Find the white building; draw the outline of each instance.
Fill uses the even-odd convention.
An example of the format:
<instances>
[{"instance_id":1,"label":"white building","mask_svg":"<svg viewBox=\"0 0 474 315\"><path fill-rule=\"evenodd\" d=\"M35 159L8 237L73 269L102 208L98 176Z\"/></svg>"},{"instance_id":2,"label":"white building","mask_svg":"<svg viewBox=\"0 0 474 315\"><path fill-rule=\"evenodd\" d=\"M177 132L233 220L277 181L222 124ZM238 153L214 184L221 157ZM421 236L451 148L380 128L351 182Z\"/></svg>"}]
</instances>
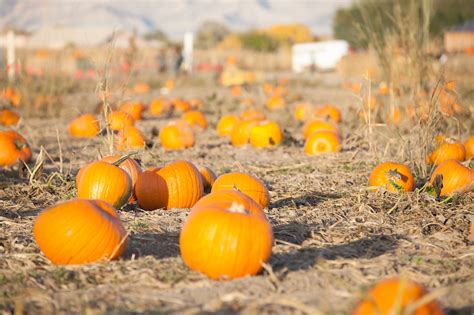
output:
<instances>
[{"instance_id":1,"label":"white building","mask_svg":"<svg viewBox=\"0 0 474 315\"><path fill-rule=\"evenodd\" d=\"M348 54L349 45L346 41L340 40L332 40L330 41L326 41L310 43L296 44L292 46L292 70L295 72L301 72L307 69L315 68L317 70L333 70L341 58Z\"/></svg>"}]
</instances>

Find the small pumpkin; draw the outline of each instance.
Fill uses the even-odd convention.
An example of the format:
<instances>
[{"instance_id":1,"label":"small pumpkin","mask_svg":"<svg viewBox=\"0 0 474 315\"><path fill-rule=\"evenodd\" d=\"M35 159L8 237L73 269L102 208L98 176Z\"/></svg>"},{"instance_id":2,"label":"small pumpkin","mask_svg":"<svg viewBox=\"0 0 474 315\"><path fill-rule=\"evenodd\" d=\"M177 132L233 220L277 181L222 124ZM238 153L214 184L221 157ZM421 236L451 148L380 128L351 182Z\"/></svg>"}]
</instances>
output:
<instances>
[{"instance_id":1,"label":"small pumpkin","mask_svg":"<svg viewBox=\"0 0 474 315\"><path fill-rule=\"evenodd\" d=\"M127 172L127 173L130 177L132 182L132 193L128 201L132 202L136 200L136 196L135 191L136 182L140 173L142 172L141 168L139 164L135 159L131 158L127 158L117 166L121 167L120 168ZM115 163L121 159L121 156L117 155L113 156L106 156L102 158L102 160L111 164Z\"/></svg>"},{"instance_id":2,"label":"small pumpkin","mask_svg":"<svg viewBox=\"0 0 474 315\"><path fill-rule=\"evenodd\" d=\"M280 144L282 140L282 134L281 130L279 126L276 122L272 121L262 121L258 123L258 124L251 128L250 135L250 142L253 147L258 148L262 148L275 146Z\"/></svg>"},{"instance_id":3,"label":"small pumpkin","mask_svg":"<svg viewBox=\"0 0 474 315\"><path fill-rule=\"evenodd\" d=\"M474 156L474 136L471 136L464 142L464 146L466 151L466 160L472 158L470 157Z\"/></svg>"},{"instance_id":4,"label":"small pumpkin","mask_svg":"<svg viewBox=\"0 0 474 315\"><path fill-rule=\"evenodd\" d=\"M191 127L187 121L181 120L177 120L179 121L170 122L160 130L159 138L162 145L166 150L181 150L193 146L195 141L193 131Z\"/></svg>"},{"instance_id":5,"label":"small pumpkin","mask_svg":"<svg viewBox=\"0 0 474 315\"><path fill-rule=\"evenodd\" d=\"M111 111L107 116L107 123L109 124L109 128L114 131L119 131L123 129L127 126L133 126L134 124L134 120L132 116L131 116L127 113L120 111Z\"/></svg>"},{"instance_id":6,"label":"small pumpkin","mask_svg":"<svg viewBox=\"0 0 474 315\"><path fill-rule=\"evenodd\" d=\"M167 101L161 98L156 98L151 102L149 107L150 113L151 115L156 116L156 117L161 116L169 111L171 107L171 104Z\"/></svg>"},{"instance_id":7,"label":"small pumpkin","mask_svg":"<svg viewBox=\"0 0 474 315\"><path fill-rule=\"evenodd\" d=\"M286 105L285 101L282 96L277 95L273 95L267 99L266 105L268 109L273 110L279 110L284 109Z\"/></svg>"},{"instance_id":8,"label":"small pumpkin","mask_svg":"<svg viewBox=\"0 0 474 315\"><path fill-rule=\"evenodd\" d=\"M221 137L230 136L235 125L239 122L239 118L235 115L229 114L221 117L216 127L218 135Z\"/></svg>"},{"instance_id":9,"label":"small pumpkin","mask_svg":"<svg viewBox=\"0 0 474 315\"><path fill-rule=\"evenodd\" d=\"M199 168L199 172L202 178L202 181L204 190L207 190L211 188L217 178L217 176L213 170L206 166L202 166L204 167Z\"/></svg>"},{"instance_id":10,"label":"small pumpkin","mask_svg":"<svg viewBox=\"0 0 474 315\"><path fill-rule=\"evenodd\" d=\"M192 98L189 102L192 108L195 109L201 109L204 105L203 101L200 99L196 98Z\"/></svg>"},{"instance_id":11,"label":"small pumpkin","mask_svg":"<svg viewBox=\"0 0 474 315\"><path fill-rule=\"evenodd\" d=\"M330 121L326 121L318 119L312 119L314 120L310 120L304 124L303 129L303 136L306 140L312 133L319 131L328 131L333 132L337 134L339 133L338 127Z\"/></svg>"},{"instance_id":12,"label":"small pumpkin","mask_svg":"<svg viewBox=\"0 0 474 315\"><path fill-rule=\"evenodd\" d=\"M474 171L466 167L456 160L446 160L438 165L431 176L430 181L431 186L440 188L439 195L443 197L452 195L456 193L460 194L474 189Z\"/></svg>"},{"instance_id":13,"label":"small pumpkin","mask_svg":"<svg viewBox=\"0 0 474 315\"><path fill-rule=\"evenodd\" d=\"M387 191L392 192L409 191L413 191L414 185L414 178L412 173L409 167L403 164L390 162L385 162L376 166L373 170L369 178L369 185L373 187L384 187Z\"/></svg>"},{"instance_id":14,"label":"small pumpkin","mask_svg":"<svg viewBox=\"0 0 474 315\"><path fill-rule=\"evenodd\" d=\"M174 80L170 79L169 79L165 81L164 87L169 90L173 90L176 86L176 84Z\"/></svg>"},{"instance_id":15,"label":"small pumpkin","mask_svg":"<svg viewBox=\"0 0 474 315\"><path fill-rule=\"evenodd\" d=\"M335 123L340 123L342 119L341 118L341 114L339 110L336 106L329 104L325 104L327 105L320 106L315 109L314 114L317 117L334 122Z\"/></svg>"},{"instance_id":16,"label":"small pumpkin","mask_svg":"<svg viewBox=\"0 0 474 315\"><path fill-rule=\"evenodd\" d=\"M206 129L208 124L206 118L202 112L194 110L190 111L188 111L184 113L180 118L186 121L194 128L200 127L202 130Z\"/></svg>"},{"instance_id":17,"label":"small pumpkin","mask_svg":"<svg viewBox=\"0 0 474 315\"><path fill-rule=\"evenodd\" d=\"M428 155L426 160L429 165L437 165L447 160L453 159L459 161L464 161L466 158L466 150L463 144L459 142L452 140L448 139L440 145L432 152Z\"/></svg>"},{"instance_id":18,"label":"small pumpkin","mask_svg":"<svg viewBox=\"0 0 474 315\"><path fill-rule=\"evenodd\" d=\"M400 110L401 109L397 107L393 109L393 111L388 110L390 111L387 114L386 120L387 124L391 124L395 126L399 125L401 121L402 117L402 115Z\"/></svg>"},{"instance_id":19,"label":"small pumpkin","mask_svg":"<svg viewBox=\"0 0 474 315\"><path fill-rule=\"evenodd\" d=\"M150 84L144 83L136 83L134 87L134 91L136 94L140 94L149 93L151 89L149 85Z\"/></svg>"},{"instance_id":20,"label":"small pumpkin","mask_svg":"<svg viewBox=\"0 0 474 315\"><path fill-rule=\"evenodd\" d=\"M91 263L102 260L114 260L121 256L127 245L127 237L126 232L115 209L109 203L99 200L73 199L44 210L36 218L33 229L33 235L38 246L45 256L52 262L59 265L73 265Z\"/></svg>"},{"instance_id":21,"label":"small pumpkin","mask_svg":"<svg viewBox=\"0 0 474 315\"><path fill-rule=\"evenodd\" d=\"M262 268L262 264L268 261L271 255L273 240L272 228L259 206L254 204L248 207L252 202L237 192L231 192L232 195L241 195L232 200L219 200L221 196L216 196L211 193L207 198L216 200L205 200L208 202L196 204L182 227L180 235L180 251L184 262L191 269L202 273L215 280L228 280L250 275L256 275Z\"/></svg>"},{"instance_id":22,"label":"small pumpkin","mask_svg":"<svg viewBox=\"0 0 474 315\"><path fill-rule=\"evenodd\" d=\"M191 110L191 106L189 102L186 101L179 98L173 98L171 102L175 110L176 110L183 113L187 111Z\"/></svg>"},{"instance_id":23,"label":"small pumpkin","mask_svg":"<svg viewBox=\"0 0 474 315\"><path fill-rule=\"evenodd\" d=\"M250 107L244 111L240 114L240 119L244 121L251 121L260 120L264 120L266 119L266 115L264 113L257 109L253 107Z\"/></svg>"},{"instance_id":24,"label":"small pumpkin","mask_svg":"<svg viewBox=\"0 0 474 315\"><path fill-rule=\"evenodd\" d=\"M352 314L357 315L395 314L405 314L410 306L422 299L428 292L422 285L410 280L402 278L393 278L380 281L367 293L367 297L360 302ZM436 300L432 300L412 310L411 314L420 315L424 314L429 315L442 315L443 311L439 304Z\"/></svg>"},{"instance_id":25,"label":"small pumpkin","mask_svg":"<svg viewBox=\"0 0 474 315\"><path fill-rule=\"evenodd\" d=\"M68 127L68 131L71 136L77 138L92 138L96 136L100 131L100 126L96 116L92 114L84 114L71 121Z\"/></svg>"},{"instance_id":26,"label":"small pumpkin","mask_svg":"<svg viewBox=\"0 0 474 315\"><path fill-rule=\"evenodd\" d=\"M77 194L78 198L95 199L102 200L107 202L118 208L122 207L130 198L132 194L132 182L131 178L126 171L118 167L122 161L120 160L112 164L102 161L95 161L85 166L80 170L76 179Z\"/></svg>"},{"instance_id":27,"label":"small pumpkin","mask_svg":"<svg viewBox=\"0 0 474 315\"><path fill-rule=\"evenodd\" d=\"M142 103L138 102L127 102L122 104L119 108L120 111L126 113L132 117L134 121L140 120L142 119L142 115L146 108L145 107Z\"/></svg>"},{"instance_id":28,"label":"small pumpkin","mask_svg":"<svg viewBox=\"0 0 474 315\"><path fill-rule=\"evenodd\" d=\"M258 124L258 121L252 120L254 121L244 120L237 123L232 130L231 135L231 144L238 147L246 145L249 141L252 128Z\"/></svg>"},{"instance_id":29,"label":"small pumpkin","mask_svg":"<svg viewBox=\"0 0 474 315\"><path fill-rule=\"evenodd\" d=\"M333 132L329 131L316 131L309 136L306 140L304 148L305 153L310 156L313 156L321 154L339 152L341 149L341 141L339 135Z\"/></svg>"},{"instance_id":30,"label":"small pumpkin","mask_svg":"<svg viewBox=\"0 0 474 315\"><path fill-rule=\"evenodd\" d=\"M145 146L145 139L142 133L138 128L131 126L126 126L121 130L119 131L115 139L115 147L117 150L124 151L134 149L143 149Z\"/></svg>"},{"instance_id":31,"label":"small pumpkin","mask_svg":"<svg viewBox=\"0 0 474 315\"><path fill-rule=\"evenodd\" d=\"M313 111L313 107L311 105L303 103L299 103L294 107L293 114L294 118L298 121L304 121L308 119Z\"/></svg>"},{"instance_id":32,"label":"small pumpkin","mask_svg":"<svg viewBox=\"0 0 474 315\"><path fill-rule=\"evenodd\" d=\"M3 109L1 110L0 111L0 125L5 126L12 126L17 125L20 119L20 115L19 115L13 111L8 109Z\"/></svg>"},{"instance_id":33,"label":"small pumpkin","mask_svg":"<svg viewBox=\"0 0 474 315\"><path fill-rule=\"evenodd\" d=\"M370 111L368 110L373 111L379 106L379 102L377 98L373 95L369 96L365 96L363 99L364 106L365 110Z\"/></svg>"},{"instance_id":34,"label":"small pumpkin","mask_svg":"<svg viewBox=\"0 0 474 315\"><path fill-rule=\"evenodd\" d=\"M221 175L217 178L212 187L211 192L216 192L222 190L237 190L249 196L255 201L263 208L267 207L270 201L270 195L268 190L265 185L261 180L256 177L249 174L238 172L232 172Z\"/></svg>"},{"instance_id":35,"label":"small pumpkin","mask_svg":"<svg viewBox=\"0 0 474 315\"><path fill-rule=\"evenodd\" d=\"M235 97L243 95L242 94L242 87L239 85L234 85L232 86L231 86L230 90L230 94Z\"/></svg>"},{"instance_id":36,"label":"small pumpkin","mask_svg":"<svg viewBox=\"0 0 474 315\"><path fill-rule=\"evenodd\" d=\"M32 156L31 150L29 145L25 138L16 132L11 130L5 131L0 131L0 167L9 167L15 165L20 159L26 163L30 161Z\"/></svg>"}]
</instances>

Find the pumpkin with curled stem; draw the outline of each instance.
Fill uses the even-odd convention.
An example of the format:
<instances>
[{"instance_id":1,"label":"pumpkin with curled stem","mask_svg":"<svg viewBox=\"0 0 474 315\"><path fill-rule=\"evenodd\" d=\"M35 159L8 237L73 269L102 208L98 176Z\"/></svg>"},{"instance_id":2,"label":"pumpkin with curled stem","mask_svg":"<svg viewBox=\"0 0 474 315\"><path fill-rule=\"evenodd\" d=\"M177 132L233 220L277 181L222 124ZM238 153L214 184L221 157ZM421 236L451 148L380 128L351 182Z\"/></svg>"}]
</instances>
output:
<instances>
[{"instance_id":1,"label":"pumpkin with curled stem","mask_svg":"<svg viewBox=\"0 0 474 315\"><path fill-rule=\"evenodd\" d=\"M127 247L127 237L126 232L115 209L109 203L99 200L73 199L44 210L36 218L33 229L33 235L38 246L45 256L52 262L59 265L82 264L91 263L102 260L111 260L119 258Z\"/></svg>"},{"instance_id":2,"label":"pumpkin with curled stem","mask_svg":"<svg viewBox=\"0 0 474 315\"><path fill-rule=\"evenodd\" d=\"M30 161L32 156L30 145L28 143L25 138L18 133L12 130L8 130L4 131L0 131L0 167L10 167L18 163L20 160L26 163Z\"/></svg>"},{"instance_id":3,"label":"pumpkin with curled stem","mask_svg":"<svg viewBox=\"0 0 474 315\"><path fill-rule=\"evenodd\" d=\"M311 134L306 140L304 148L305 153L309 156L314 156L322 154L333 153L341 151L341 141L339 136L337 133L329 131L316 131Z\"/></svg>"},{"instance_id":4,"label":"pumpkin with curled stem","mask_svg":"<svg viewBox=\"0 0 474 315\"><path fill-rule=\"evenodd\" d=\"M447 160L438 165L433 172L430 179L430 183L435 189L437 195L441 197L450 196L456 193L461 194L474 189L474 170L467 168L459 162L455 160Z\"/></svg>"},{"instance_id":5,"label":"pumpkin with curled stem","mask_svg":"<svg viewBox=\"0 0 474 315\"><path fill-rule=\"evenodd\" d=\"M127 172L131 179L132 183L132 193L128 201L132 202L136 200L135 189L136 183L139 175L142 171L142 170L138 162L134 159L130 157L122 161L118 166L122 169ZM122 157L118 155L114 155L116 156L106 156L102 158L102 160L111 164L115 163L120 160L121 160Z\"/></svg>"},{"instance_id":6,"label":"pumpkin with curled stem","mask_svg":"<svg viewBox=\"0 0 474 315\"><path fill-rule=\"evenodd\" d=\"M390 162L385 162L376 166L373 170L369 178L369 185L373 187L384 187L387 191L392 192L402 192L412 191L414 187L414 178L411 171L409 167L403 164Z\"/></svg>"}]
</instances>

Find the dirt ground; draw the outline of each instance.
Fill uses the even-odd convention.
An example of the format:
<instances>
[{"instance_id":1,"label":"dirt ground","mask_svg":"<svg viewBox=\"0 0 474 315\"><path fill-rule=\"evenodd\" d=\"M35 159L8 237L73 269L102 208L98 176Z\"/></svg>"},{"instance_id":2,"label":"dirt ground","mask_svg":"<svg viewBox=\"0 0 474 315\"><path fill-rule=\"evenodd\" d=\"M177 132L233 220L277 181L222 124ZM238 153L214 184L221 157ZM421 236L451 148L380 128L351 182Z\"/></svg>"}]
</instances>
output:
<instances>
[{"instance_id":1,"label":"dirt ground","mask_svg":"<svg viewBox=\"0 0 474 315\"><path fill-rule=\"evenodd\" d=\"M348 314L367 288L380 279L395 276L405 276L420 282L439 294L441 303L450 314L474 314L474 245L469 239L470 220L474 217L474 193L469 193L445 203L439 202L426 193L414 192L401 195L367 192L368 176L372 168L383 159L409 162L404 145L399 145L412 135L407 127L401 134L383 125L374 126L370 137L365 125L356 119L357 98L349 92L341 89L339 79L333 74L327 74L317 80L290 82L290 96L316 104L329 102L338 105L342 112L343 152L335 154L311 158L304 156L301 126L292 119L290 110L268 114L285 127L285 143L274 149L235 148L216 136L215 125L222 113L238 110L238 102L223 88L209 81L180 86L174 93L184 97L201 97L205 103L204 111L210 122L208 130L197 134L197 143L192 149L178 152L166 152L159 146L157 137L152 137L152 131L173 118L147 118L137 124L155 145L137 154L143 167L159 165L178 159L186 159L198 165L208 165L219 174L235 170L250 172L264 180L270 189L271 205L266 211L274 229L275 241L272 258L259 275L226 282L216 282L188 269L180 259L178 241L179 231L188 213L188 209L144 211L134 204L121 210L120 215L129 234L129 245L123 258L117 261L70 267L55 266L42 256L32 237L32 224L40 210L75 196L74 175L81 166L107 151L107 143L101 138L90 140L73 140L66 135L66 122L75 115L92 109L97 101L91 93L83 92L68 96L60 118L24 120L18 129L30 142L37 157L42 147L46 153L43 171L31 183L20 170L0 170L0 313L59 314L159 314L163 313L186 314L227 314L239 312L245 314ZM251 89L247 93L261 102L263 97L261 90ZM463 129L462 138L473 131Z\"/></svg>"}]
</instances>

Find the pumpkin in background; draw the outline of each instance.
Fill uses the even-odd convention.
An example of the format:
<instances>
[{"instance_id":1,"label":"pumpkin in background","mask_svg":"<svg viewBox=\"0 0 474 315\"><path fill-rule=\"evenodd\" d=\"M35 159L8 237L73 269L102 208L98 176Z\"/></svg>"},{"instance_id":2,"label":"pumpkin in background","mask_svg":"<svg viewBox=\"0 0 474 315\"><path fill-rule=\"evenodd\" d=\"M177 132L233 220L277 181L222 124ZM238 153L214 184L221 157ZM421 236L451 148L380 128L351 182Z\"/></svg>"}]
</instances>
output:
<instances>
[{"instance_id":1,"label":"pumpkin in background","mask_svg":"<svg viewBox=\"0 0 474 315\"><path fill-rule=\"evenodd\" d=\"M235 115L229 114L221 117L218 123L216 128L217 132L220 137L230 136L235 125L239 122L239 118Z\"/></svg>"},{"instance_id":2,"label":"pumpkin in background","mask_svg":"<svg viewBox=\"0 0 474 315\"><path fill-rule=\"evenodd\" d=\"M151 89L149 85L150 84L144 83L136 83L134 87L134 91L136 94L140 94L149 93Z\"/></svg>"},{"instance_id":3,"label":"pumpkin in background","mask_svg":"<svg viewBox=\"0 0 474 315\"><path fill-rule=\"evenodd\" d=\"M264 120L266 119L266 115L264 113L257 109L253 107L250 107L244 111L240 114L240 119L245 121Z\"/></svg>"},{"instance_id":4,"label":"pumpkin in background","mask_svg":"<svg viewBox=\"0 0 474 315\"><path fill-rule=\"evenodd\" d=\"M136 196L135 191L136 182L140 173L142 172L141 168L139 164L135 159L131 158L127 158L127 159L120 163L118 166L122 169L127 172L127 173L130 177L132 182L132 192L131 196L128 201L132 202L136 200ZM116 155L114 156L107 156L102 158L102 161L108 162L108 163L112 164L120 160L122 156Z\"/></svg>"},{"instance_id":5,"label":"pumpkin in background","mask_svg":"<svg viewBox=\"0 0 474 315\"><path fill-rule=\"evenodd\" d=\"M464 142L464 146L466 151L466 160L472 158L470 157L474 156L474 136L471 136Z\"/></svg>"},{"instance_id":6,"label":"pumpkin in background","mask_svg":"<svg viewBox=\"0 0 474 315\"><path fill-rule=\"evenodd\" d=\"M12 87L6 87L2 92L2 98L3 98L9 101L12 106L17 107L20 105L21 99L21 95L17 90Z\"/></svg>"},{"instance_id":7,"label":"pumpkin in background","mask_svg":"<svg viewBox=\"0 0 474 315\"><path fill-rule=\"evenodd\" d=\"M115 147L117 150L124 151L134 149L143 149L145 146L145 139L142 133L138 128L131 126L126 126L121 130L119 131L115 139Z\"/></svg>"},{"instance_id":8,"label":"pumpkin in background","mask_svg":"<svg viewBox=\"0 0 474 315\"><path fill-rule=\"evenodd\" d=\"M16 132L11 130L5 131L0 131L0 167L9 167L14 165L21 160L26 163L30 161L32 156L31 150L29 145L25 138Z\"/></svg>"},{"instance_id":9,"label":"pumpkin in background","mask_svg":"<svg viewBox=\"0 0 474 315\"><path fill-rule=\"evenodd\" d=\"M127 237L126 232L115 209L109 203L99 200L73 199L44 210L36 218L33 229L33 235L38 246L45 256L52 262L59 265L71 265L91 263L103 260L111 260L119 258L127 247Z\"/></svg>"},{"instance_id":10,"label":"pumpkin in background","mask_svg":"<svg viewBox=\"0 0 474 315\"><path fill-rule=\"evenodd\" d=\"M272 84L268 83L264 83L263 85L263 89L264 93L268 96L273 94L273 92L274 88Z\"/></svg>"},{"instance_id":11,"label":"pumpkin in background","mask_svg":"<svg viewBox=\"0 0 474 315\"><path fill-rule=\"evenodd\" d=\"M236 124L233 129L231 133L231 144L235 146L242 146L246 145L249 141L252 128L258 124L258 121L250 121L246 120L248 121L241 121Z\"/></svg>"},{"instance_id":12,"label":"pumpkin in background","mask_svg":"<svg viewBox=\"0 0 474 315\"><path fill-rule=\"evenodd\" d=\"M132 194L132 181L130 176L127 172L115 165L115 164L120 165L121 161L120 160L112 164L102 161L95 161L85 166L81 169L76 177L77 196L80 198L104 200L117 208L121 207L128 201Z\"/></svg>"},{"instance_id":13,"label":"pumpkin in background","mask_svg":"<svg viewBox=\"0 0 474 315\"><path fill-rule=\"evenodd\" d=\"M120 111L111 111L107 116L107 123L109 124L109 128L114 131L119 131L123 129L127 126L133 126L134 124L134 120L132 116L131 116L127 113Z\"/></svg>"},{"instance_id":14,"label":"pumpkin in background","mask_svg":"<svg viewBox=\"0 0 474 315\"><path fill-rule=\"evenodd\" d=\"M408 166L402 164L389 162L385 162L376 166L373 170L369 178L369 185L373 187L384 187L387 191L392 192L409 191L413 191L414 185L414 178L411 171Z\"/></svg>"},{"instance_id":15,"label":"pumpkin in background","mask_svg":"<svg viewBox=\"0 0 474 315\"><path fill-rule=\"evenodd\" d=\"M381 82L378 87L378 93L381 95L388 95L390 93L390 89L388 85L386 84L388 83L382 82Z\"/></svg>"},{"instance_id":16,"label":"pumpkin in background","mask_svg":"<svg viewBox=\"0 0 474 315\"><path fill-rule=\"evenodd\" d=\"M429 165L437 165L447 160L451 160L451 159L459 161L464 161L466 158L466 150L463 144L459 142L448 139L440 145L431 153L427 156L426 160Z\"/></svg>"},{"instance_id":17,"label":"pumpkin in background","mask_svg":"<svg viewBox=\"0 0 474 315\"><path fill-rule=\"evenodd\" d=\"M7 109L3 109L1 110L0 111L0 125L5 126L10 126L17 125L20 119L20 117L18 114L11 110Z\"/></svg>"},{"instance_id":18,"label":"pumpkin in background","mask_svg":"<svg viewBox=\"0 0 474 315\"><path fill-rule=\"evenodd\" d=\"M183 113L187 111L191 110L191 106L189 102L186 101L179 98L173 98L171 102L175 110L176 110Z\"/></svg>"},{"instance_id":19,"label":"pumpkin in background","mask_svg":"<svg viewBox=\"0 0 474 315\"><path fill-rule=\"evenodd\" d=\"M68 131L71 136L77 138L92 138L96 136L100 131L100 126L96 116L92 114L84 114L76 118L71 121L68 127Z\"/></svg>"},{"instance_id":20,"label":"pumpkin in background","mask_svg":"<svg viewBox=\"0 0 474 315\"><path fill-rule=\"evenodd\" d=\"M312 133L319 131L329 131L338 134L339 132L338 127L330 121L326 121L317 119L312 119L314 120L310 120L304 124L303 129L303 136L306 140Z\"/></svg>"},{"instance_id":21,"label":"pumpkin in background","mask_svg":"<svg viewBox=\"0 0 474 315\"><path fill-rule=\"evenodd\" d=\"M199 168L199 172L202 178L202 181L204 190L207 190L211 188L217 178L217 176L213 170L206 166Z\"/></svg>"},{"instance_id":22,"label":"pumpkin in background","mask_svg":"<svg viewBox=\"0 0 474 315\"><path fill-rule=\"evenodd\" d=\"M242 95L242 87L239 85L233 85L230 89L230 94L235 97Z\"/></svg>"},{"instance_id":23,"label":"pumpkin in background","mask_svg":"<svg viewBox=\"0 0 474 315\"><path fill-rule=\"evenodd\" d=\"M329 131L316 131L309 136L306 140L304 148L305 153L310 156L313 156L321 154L339 152L341 149L341 141L339 135L333 132Z\"/></svg>"},{"instance_id":24,"label":"pumpkin in background","mask_svg":"<svg viewBox=\"0 0 474 315\"><path fill-rule=\"evenodd\" d=\"M370 111L368 110L372 111L376 109L379 105L379 101L377 99L374 95L369 96L365 96L363 99L363 102L365 110Z\"/></svg>"},{"instance_id":25,"label":"pumpkin in background","mask_svg":"<svg viewBox=\"0 0 474 315\"><path fill-rule=\"evenodd\" d=\"M194 111L188 111L184 113L180 118L186 121L194 128L199 127L203 129L203 130L207 128L207 120L203 113L202 112L193 110Z\"/></svg>"},{"instance_id":26,"label":"pumpkin in background","mask_svg":"<svg viewBox=\"0 0 474 315\"><path fill-rule=\"evenodd\" d=\"M314 114L317 117L327 120L329 120L335 123L340 123L341 121L341 114L338 108L333 105L329 104L325 104L327 105L320 106L315 109Z\"/></svg>"},{"instance_id":27,"label":"pumpkin in background","mask_svg":"<svg viewBox=\"0 0 474 315\"><path fill-rule=\"evenodd\" d=\"M434 182L440 181L442 186L438 194L443 197L445 196L449 196L456 193L461 194L465 192L470 191L474 189L474 171L466 167L459 162L455 160L446 160L438 165L431 176L430 183L434 188L438 184Z\"/></svg>"},{"instance_id":28,"label":"pumpkin in background","mask_svg":"<svg viewBox=\"0 0 474 315\"><path fill-rule=\"evenodd\" d=\"M427 290L421 285L413 281L402 278L393 278L380 281L367 293L367 297L362 300L357 306L355 310L352 314L357 315L395 314L406 314L409 306L421 300L424 296L428 294ZM419 315L442 315L443 311L439 304L436 300L432 300L412 310L410 314Z\"/></svg>"},{"instance_id":29,"label":"pumpkin in background","mask_svg":"<svg viewBox=\"0 0 474 315\"><path fill-rule=\"evenodd\" d=\"M169 123L160 130L159 138L162 146L167 150L181 150L193 146L195 141L194 138L194 134L192 129L188 122L183 120L177 120Z\"/></svg>"},{"instance_id":30,"label":"pumpkin in background","mask_svg":"<svg viewBox=\"0 0 474 315\"><path fill-rule=\"evenodd\" d=\"M250 275L256 275L262 268L262 264L268 261L271 255L273 240L272 228L260 207L248 200L246 196L238 192L230 192L234 197L227 198L221 201L220 196L213 193L207 196L205 202L199 202L192 209L181 230L180 237L180 251L184 262L191 269L202 273L215 280L228 280Z\"/></svg>"},{"instance_id":31,"label":"pumpkin in background","mask_svg":"<svg viewBox=\"0 0 474 315\"><path fill-rule=\"evenodd\" d=\"M164 85L164 86L166 89L171 90L175 88L176 86L175 81L171 79L167 79Z\"/></svg>"},{"instance_id":32,"label":"pumpkin in background","mask_svg":"<svg viewBox=\"0 0 474 315\"><path fill-rule=\"evenodd\" d=\"M402 118L400 108L397 107L392 110L394 111L389 110L389 111L387 114L386 120L387 124L391 124L396 126L400 124Z\"/></svg>"},{"instance_id":33,"label":"pumpkin in background","mask_svg":"<svg viewBox=\"0 0 474 315\"><path fill-rule=\"evenodd\" d=\"M294 118L298 121L304 121L308 119L312 114L313 110L313 108L311 105L303 103L302 103L295 105L293 112Z\"/></svg>"},{"instance_id":34,"label":"pumpkin in background","mask_svg":"<svg viewBox=\"0 0 474 315\"><path fill-rule=\"evenodd\" d=\"M272 121L261 121L251 129L250 134L250 142L253 147L258 148L262 148L275 146L280 144L282 140L282 133L279 126L276 122Z\"/></svg>"},{"instance_id":35,"label":"pumpkin in background","mask_svg":"<svg viewBox=\"0 0 474 315\"><path fill-rule=\"evenodd\" d=\"M267 207L270 201L270 196L268 190L265 185L261 180L256 177L249 174L238 172L233 172L225 174L218 177L214 183L211 192L215 192L223 190L237 190L247 195L259 204L263 208Z\"/></svg>"},{"instance_id":36,"label":"pumpkin in background","mask_svg":"<svg viewBox=\"0 0 474 315\"><path fill-rule=\"evenodd\" d=\"M268 109L273 110L279 110L284 109L286 105L285 101L282 96L277 95L273 95L267 99L266 105Z\"/></svg>"},{"instance_id":37,"label":"pumpkin in background","mask_svg":"<svg viewBox=\"0 0 474 315\"><path fill-rule=\"evenodd\" d=\"M240 102L240 104L241 104L247 107L251 107L255 105L255 100L251 97L247 97L243 98Z\"/></svg>"},{"instance_id":38,"label":"pumpkin in background","mask_svg":"<svg viewBox=\"0 0 474 315\"><path fill-rule=\"evenodd\" d=\"M203 101L200 99L196 98L192 98L189 102L192 108L195 109L201 109L204 105Z\"/></svg>"},{"instance_id":39,"label":"pumpkin in background","mask_svg":"<svg viewBox=\"0 0 474 315\"><path fill-rule=\"evenodd\" d=\"M124 112L131 116L135 121L137 120L141 120L142 118L142 114L145 110L146 108L145 107L142 103L138 102L126 102L119 107L119 111Z\"/></svg>"},{"instance_id":40,"label":"pumpkin in background","mask_svg":"<svg viewBox=\"0 0 474 315\"><path fill-rule=\"evenodd\" d=\"M171 105L169 102L161 98L155 98L150 104L150 114L157 117L169 112Z\"/></svg>"}]
</instances>

